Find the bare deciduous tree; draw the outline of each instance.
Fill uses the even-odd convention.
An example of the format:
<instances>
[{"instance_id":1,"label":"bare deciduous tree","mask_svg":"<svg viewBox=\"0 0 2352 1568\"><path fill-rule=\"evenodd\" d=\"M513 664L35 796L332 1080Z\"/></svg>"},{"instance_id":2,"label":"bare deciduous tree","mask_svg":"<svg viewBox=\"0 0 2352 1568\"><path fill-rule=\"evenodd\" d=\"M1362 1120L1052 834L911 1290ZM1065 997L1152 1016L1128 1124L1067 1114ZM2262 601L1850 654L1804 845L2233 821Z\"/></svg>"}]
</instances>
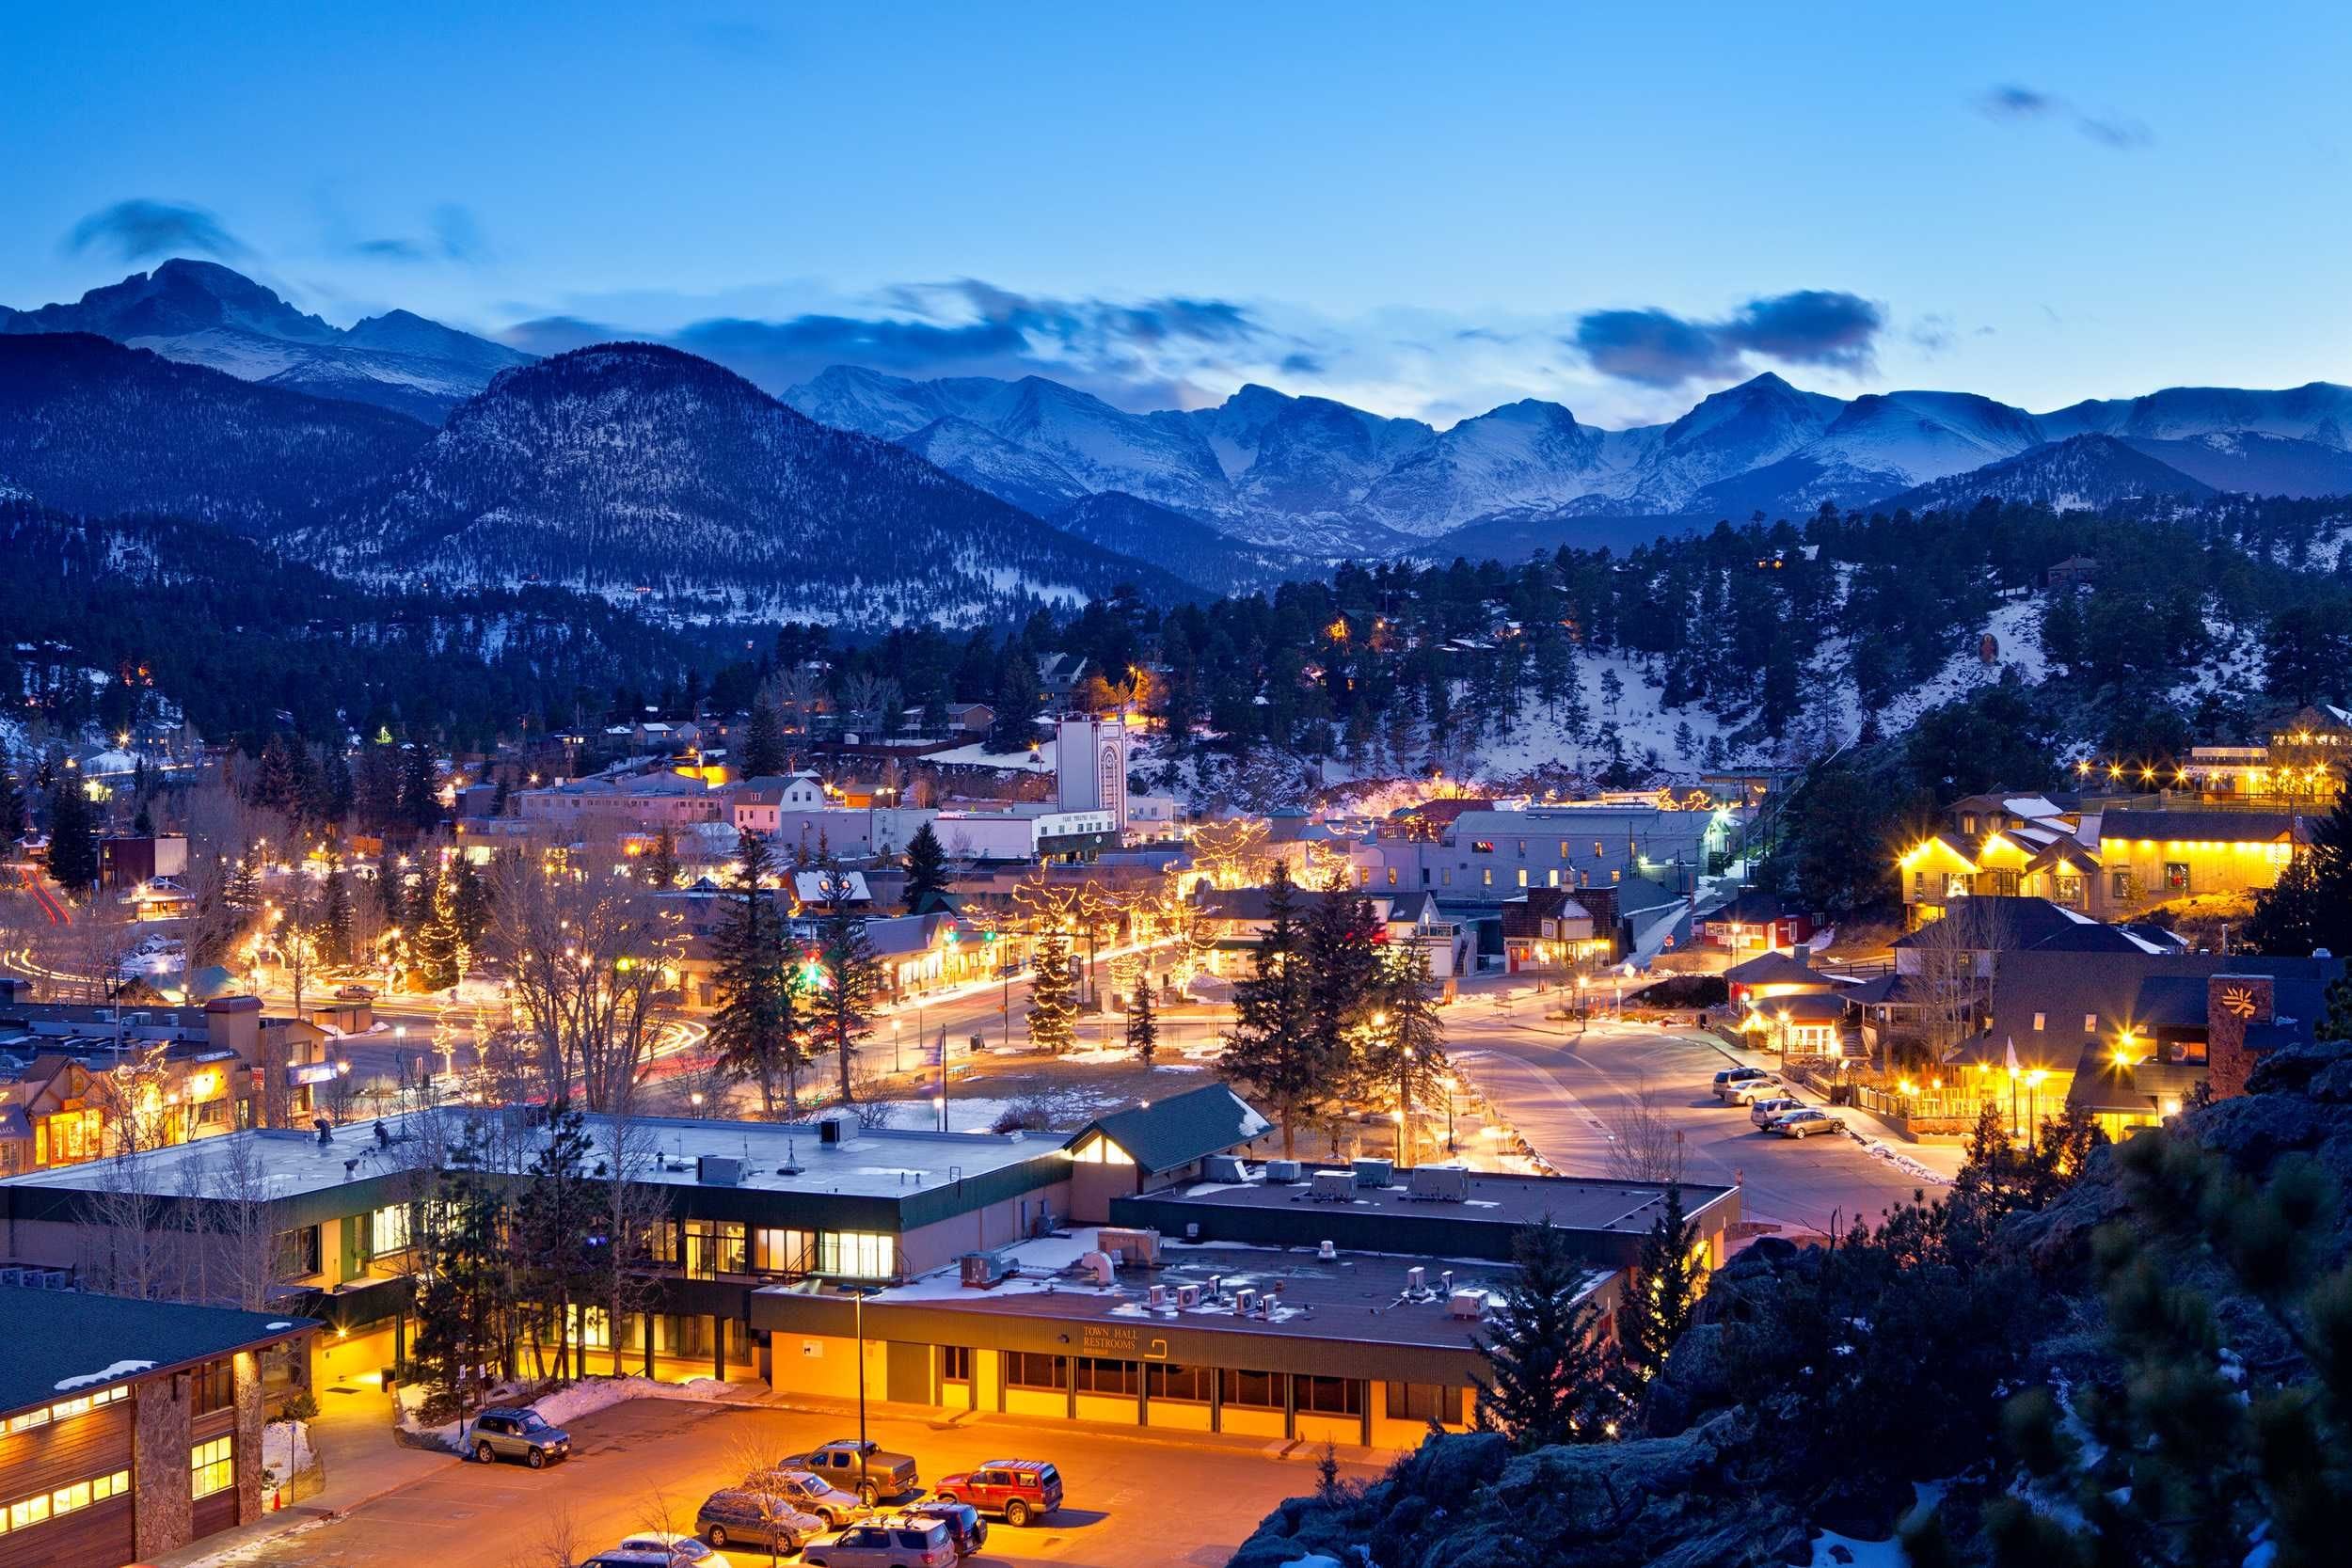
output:
<instances>
[{"instance_id":1,"label":"bare deciduous tree","mask_svg":"<svg viewBox=\"0 0 2352 1568\"><path fill-rule=\"evenodd\" d=\"M1663 1184L1682 1181L1685 1171L1685 1151L1681 1132L1673 1126L1664 1096L1645 1076L1637 1079L1634 1092L1607 1121L1611 1141L1607 1158L1608 1174L1616 1180L1645 1184Z\"/></svg>"}]
</instances>

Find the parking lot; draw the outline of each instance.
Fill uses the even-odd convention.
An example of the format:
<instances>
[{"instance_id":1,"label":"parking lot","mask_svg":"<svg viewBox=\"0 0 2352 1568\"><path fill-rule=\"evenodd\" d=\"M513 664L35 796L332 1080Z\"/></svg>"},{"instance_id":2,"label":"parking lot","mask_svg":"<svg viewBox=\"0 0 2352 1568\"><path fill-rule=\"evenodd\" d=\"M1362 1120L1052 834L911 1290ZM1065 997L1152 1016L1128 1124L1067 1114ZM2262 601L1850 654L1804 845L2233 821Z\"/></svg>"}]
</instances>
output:
<instances>
[{"instance_id":1,"label":"parking lot","mask_svg":"<svg viewBox=\"0 0 2352 1568\"><path fill-rule=\"evenodd\" d=\"M572 1425L576 1454L544 1471L455 1461L339 1519L237 1550L233 1562L323 1568L563 1568L640 1528L691 1530L702 1499L755 1465L855 1432L854 1417L722 1407L664 1400L640 1400L583 1417ZM1096 1568L1178 1564L1217 1568L1281 1498L1313 1490L1317 1479L1311 1454L1282 1460L1262 1450L993 1423L946 1428L895 1417L869 1423L873 1440L918 1459L924 1482L993 1458L1033 1457L1053 1460L1066 1480L1066 1504L1049 1522L1018 1530L995 1520L973 1568L1028 1563L1085 1564ZM735 1549L737 1563L765 1563L767 1552ZM1369 1480L1371 1470L1349 1466L1347 1475Z\"/></svg>"}]
</instances>

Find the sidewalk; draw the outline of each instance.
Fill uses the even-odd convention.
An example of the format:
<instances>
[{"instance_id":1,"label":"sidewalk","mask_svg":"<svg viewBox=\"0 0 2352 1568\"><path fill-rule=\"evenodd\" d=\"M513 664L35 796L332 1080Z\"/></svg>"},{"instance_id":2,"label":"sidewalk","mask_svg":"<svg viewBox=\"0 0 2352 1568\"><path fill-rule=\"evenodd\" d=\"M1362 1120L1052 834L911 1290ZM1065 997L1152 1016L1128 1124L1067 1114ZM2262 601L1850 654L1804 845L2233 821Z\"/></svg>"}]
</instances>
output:
<instances>
[{"instance_id":1,"label":"sidewalk","mask_svg":"<svg viewBox=\"0 0 2352 1568\"><path fill-rule=\"evenodd\" d=\"M310 1423L310 1443L326 1472L322 1492L249 1524L207 1536L182 1550L153 1559L154 1568L227 1568L264 1544L314 1528L460 1461L453 1454L401 1446L393 1435L390 1398L374 1386L345 1386L321 1390L321 1415Z\"/></svg>"}]
</instances>

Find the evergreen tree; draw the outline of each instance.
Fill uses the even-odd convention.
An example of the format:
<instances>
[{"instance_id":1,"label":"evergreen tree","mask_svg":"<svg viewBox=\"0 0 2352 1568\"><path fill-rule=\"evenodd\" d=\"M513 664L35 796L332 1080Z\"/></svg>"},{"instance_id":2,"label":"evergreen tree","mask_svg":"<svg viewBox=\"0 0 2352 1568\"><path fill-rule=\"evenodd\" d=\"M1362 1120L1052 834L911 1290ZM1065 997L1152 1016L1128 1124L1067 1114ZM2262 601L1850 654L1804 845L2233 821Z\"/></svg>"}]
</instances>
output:
<instances>
[{"instance_id":1,"label":"evergreen tree","mask_svg":"<svg viewBox=\"0 0 2352 1568\"><path fill-rule=\"evenodd\" d=\"M1316 1063L1319 1086L1326 1101L1366 1097L1366 1037L1374 1013L1379 965L1376 938L1381 934L1370 904L1347 886L1344 873L1335 873L1322 899L1311 908L1305 926L1305 959L1310 1023L1308 1050Z\"/></svg>"},{"instance_id":2,"label":"evergreen tree","mask_svg":"<svg viewBox=\"0 0 2352 1568\"><path fill-rule=\"evenodd\" d=\"M2352 786L2347 786L2330 811L2311 823L2310 843L2295 852L2274 886L2256 895L2254 912L2244 930L2245 942L2258 952L2271 956L2304 957L2322 947L2340 957L2352 953Z\"/></svg>"},{"instance_id":3,"label":"evergreen tree","mask_svg":"<svg viewBox=\"0 0 2352 1568\"><path fill-rule=\"evenodd\" d=\"M455 859L451 873L453 883L452 906L453 924L460 942L469 951L480 949L490 925L492 894L488 883L470 860L461 852Z\"/></svg>"},{"instance_id":4,"label":"evergreen tree","mask_svg":"<svg viewBox=\"0 0 2352 1568\"><path fill-rule=\"evenodd\" d=\"M1295 1155L1296 1121L1323 1087L1323 1064L1315 1053L1305 927L1297 917L1295 888L1284 863L1277 862L1267 886L1267 924L1252 953L1252 974L1234 987L1234 1022L1226 1035L1226 1049L1218 1063L1219 1075L1274 1106L1282 1132L1284 1157Z\"/></svg>"},{"instance_id":5,"label":"evergreen tree","mask_svg":"<svg viewBox=\"0 0 2352 1568\"><path fill-rule=\"evenodd\" d=\"M338 746L328 752L325 763L314 771L315 786L305 809L306 815L315 821L339 826L346 822L353 814L356 798L356 786L351 768Z\"/></svg>"},{"instance_id":6,"label":"evergreen tree","mask_svg":"<svg viewBox=\"0 0 2352 1568\"><path fill-rule=\"evenodd\" d=\"M1130 1003L1125 1024L1126 1042L1141 1065L1148 1069L1152 1066L1156 1049L1157 1026L1153 1009L1150 978L1147 974L1137 978Z\"/></svg>"},{"instance_id":7,"label":"evergreen tree","mask_svg":"<svg viewBox=\"0 0 2352 1568\"><path fill-rule=\"evenodd\" d=\"M1446 1092L1447 1061L1443 1023L1438 1009L1438 988L1430 972L1427 950L1417 942L1389 943L1381 952L1372 997L1372 1015L1362 1052L1358 1080L1365 1099L1392 1100L1399 1116L1399 1159L1411 1162L1412 1120L1417 1112L1433 1107Z\"/></svg>"},{"instance_id":8,"label":"evergreen tree","mask_svg":"<svg viewBox=\"0 0 2352 1568\"><path fill-rule=\"evenodd\" d=\"M155 833L155 825L147 802L141 801L132 823L132 832L140 837L152 837Z\"/></svg>"},{"instance_id":9,"label":"evergreen tree","mask_svg":"<svg viewBox=\"0 0 2352 1568\"><path fill-rule=\"evenodd\" d=\"M781 911L760 882L771 867L766 840L747 833L740 851L739 866L723 923L712 941L717 1001L710 1026L710 1042L720 1068L735 1079L757 1084L765 1116L775 1117L778 1085L785 1086L787 1115L797 1112L798 1039L790 966L786 953Z\"/></svg>"},{"instance_id":10,"label":"evergreen tree","mask_svg":"<svg viewBox=\"0 0 2352 1568\"><path fill-rule=\"evenodd\" d=\"M13 773L0 773L0 843L11 843L24 836L27 831L28 802L21 783Z\"/></svg>"},{"instance_id":11,"label":"evergreen tree","mask_svg":"<svg viewBox=\"0 0 2352 1568\"><path fill-rule=\"evenodd\" d=\"M760 699L754 702L744 737L739 773L742 778L774 777L786 773L789 759L780 715L772 703Z\"/></svg>"},{"instance_id":12,"label":"evergreen tree","mask_svg":"<svg viewBox=\"0 0 2352 1568\"><path fill-rule=\"evenodd\" d=\"M324 884L317 927L317 943L320 960L329 967L345 967L353 962L352 928L353 915L346 875L340 863L330 868Z\"/></svg>"},{"instance_id":13,"label":"evergreen tree","mask_svg":"<svg viewBox=\"0 0 2352 1568\"><path fill-rule=\"evenodd\" d=\"M573 1350L573 1303L592 1298L597 1280L591 1242L602 1206L601 1182L591 1180L587 1167L595 1150L581 1114L559 1100L550 1109L544 1142L530 1161L512 1207L511 1243L518 1269L517 1292L536 1321L529 1337L536 1355L540 1345L551 1338L558 1352L553 1369L539 1368L541 1374L563 1379L585 1374L585 1346Z\"/></svg>"},{"instance_id":14,"label":"evergreen tree","mask_svg":"<svg viewBox=\"0 0 2352 1568\"><path fill-rule=\"evenodd\" d=\"M822 923L818 960L820 982L811 1001L812 1031L820 1047L836 1054L841 1101L846 1104L852 1100L851 1064L856 1049L873 1032L870 1012L881 985L880 968L862 919L850 913L849 876L829 857L822 874L822 889L829 909Z\"/></svg>"},{"instance_id":15,"label":"evergreen tree","mask_svg":"<svg viewBox=\"0 0 2352 1568\"><path fill-rule=\"evenodd\" d=\"M453 1415L475 1407L511 1351L515 1276L503 1208L496 1189L476 1166L482 1162L481 1132L469 1131L451 1152L436 1184L434 1202L418 1206L416 1244L420 1259L410 1354L417 1376L437 1397L434 1415Z\"/></svg>"},{"instance_id":16,"label":"evergreen tree","mask_svg":"<svg viewBox=\"0 0 2352 1568\"><path fill-rule=\"evenodd\" d=\"M258 856L249 846L246 852L233 864L229 874L224 892L224 902L242 918L249 918L262 905Z\"/></svg>"},{"instance_id":17,"label":"evergreen tree","mask_svg":"<svg viewBox=\"0 0 2352 1568\"><path fill-rule=\"evenodd\" d=\"M1481 1391L1475 1416L1480 1429L1503 1432L1523 1451L1560 1444L1604 1441L1611 1434L1604 1415L1604 1363L1599 1344L1597 1311L1589 1300L1581 1300L1592 1270L1573 1254L1565 1234L1546 1217L1513 1239L1515 1269L1502 1304L1478 1339L1486 1373L1474 1376Z\"/></svg>"},{"instance_id":18,"label":"evergreen tree","mask_svg":"<svg viewBox=\"0 0 2352 1568\"><path fill-rule=\"evenodd\" d=\"M97 881L100 866L94 811L78 772L61 769L50 795L48 875L63 888L73 893L86 892Z\"/></svg>"},{"instance_id":19,"label":"evergreen tree","mask_svg":"<svg viewBox=\"0 0 2352 1568\"><path fill-rule=\"evenodd\" d=\"M906 879L903 893L905 911L910 914L925 912L927 901L942 897L947 893L950 879L946 868L945 850L930 822L926 821L909 842L906 852Z\"/></svg>"},{"instance_id":20,"label":"evergreen tree","mask_svg":"<svg viewBox=\"0 0 2352 1568\"><path fill-rule=\"evenodd\" d=\"M379 861L375 885L384 926L389 930L403 927L406 923L409 903L404 873L393 857L388 854Z\"/></svg>"},{"instance_id":21,"label":"evergreen tree","mask_svg":"<svg viewBox=\"0 0 2352 1568\"><path fill-rule=\"evenodd\" d=\"M679 868L675 833L666 821L659 831L645 861L645 880L647 885L658 890L668 890L675 885Z\"/></svg>"},{"instance_id":22,"label":"evergreen tree","mask_svg":"<svg viewBox=\"0 0 2352 1568\"><path fill-rule=\"evenodd\" d=\"M1057 1055L1068 1052L1075 1040L1076 982L1073 973L1070 936L1057 925L1039 932L1034 941L1030 996L1026 1018L1028 1038L1033 1047Z\"/></svg>"},{"instance_id":23,"label":"evergreen tree","mask_svg":"<svg viewBox=\"0 0 2352 1568\"><path fill-rule=\"evenodd\" d=\"M415 903L421 913L409 944L414 971L423 990L432 993L450 990L457 984L462 972L461 940L456 920L454 879L446 872L432 876L419 891Z\"/></svg>"},{"instance_id":24,"label":"evergreen tree","mask_svg":"<svg viewBox=\"0 0 2352 1568\"><path fill-rule=\"evenodd\" d=\"M422 740L411 739L403 755L397 815L408 828L421 832L434 827L440 819L437 779L432 751Z\"/></svg>"},{"instance_id":25,"label":"evergreen tree","mask_svg":"<svg viewBox=\"0 0 2352 1568\"><path fill-rule=\"evenodd\" d=\"M281 734L272 734L262 747L252 786L252 799L257 804L291 815L299 814L302 805L300 770L295 760L297 746Z\"/></svg>"},{"instance_id":26,"label":"evergreen tree","mask_svg":"<svg viewBox=\"0 0 2352 1568\"><path fill-rule=\"evenodd\" d=\"M1618 1317L1619 1354L1615 1368L1621 1398L1629 1408L1638 1408L1643 1387L1663 1369L1669 1353L1688 1326L1703 1282L1693 1257L1699 1235L1685 1212L1678 1181L1666 1184L1665 1207L1644 1241Z\"/></svg>"}]
</instances>

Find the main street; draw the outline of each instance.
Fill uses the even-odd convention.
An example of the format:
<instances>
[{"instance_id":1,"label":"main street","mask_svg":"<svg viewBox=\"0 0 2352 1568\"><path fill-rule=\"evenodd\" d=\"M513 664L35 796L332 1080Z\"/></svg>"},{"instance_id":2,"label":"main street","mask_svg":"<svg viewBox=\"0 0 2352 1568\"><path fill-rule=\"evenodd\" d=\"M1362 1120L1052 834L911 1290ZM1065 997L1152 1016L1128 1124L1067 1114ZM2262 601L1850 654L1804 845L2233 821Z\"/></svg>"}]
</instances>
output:
<instances>
[{"instance_id":1,"label":"main street","mask_svg":"<svg viewBox=\"0 0 2352 1568\"><path fill-rule=\"evenodd\" d=\"M1711 1076L1736 1060L1709 1035L1636 1023L1597 1022L1581 1030L1575 1022L1540 1016L1553 997L1521 992L1502 1013L1483 994L1470 994L1446 1013L1450 1050L1468 1077L1544 1159L1566 1175L1609 1176L1614 1129L1647 1091L1654 1108L1681 1135L1686 1172L1692 1181L1742 1185L1744 1217L1792 1230L1824 1231L1876 1219L1888 1208L1937 1187L1870 1153L1853 1137L1828 1134L1796 1141L1756 1132L1744 1107L1721 1105L1711 1092ZM1932 1169L1957 1166L1951 1149L1906 1150ZM1860 1132L1884 1135L1868 1118L1848 1112Z\"/></svg>"}]
</instances>

